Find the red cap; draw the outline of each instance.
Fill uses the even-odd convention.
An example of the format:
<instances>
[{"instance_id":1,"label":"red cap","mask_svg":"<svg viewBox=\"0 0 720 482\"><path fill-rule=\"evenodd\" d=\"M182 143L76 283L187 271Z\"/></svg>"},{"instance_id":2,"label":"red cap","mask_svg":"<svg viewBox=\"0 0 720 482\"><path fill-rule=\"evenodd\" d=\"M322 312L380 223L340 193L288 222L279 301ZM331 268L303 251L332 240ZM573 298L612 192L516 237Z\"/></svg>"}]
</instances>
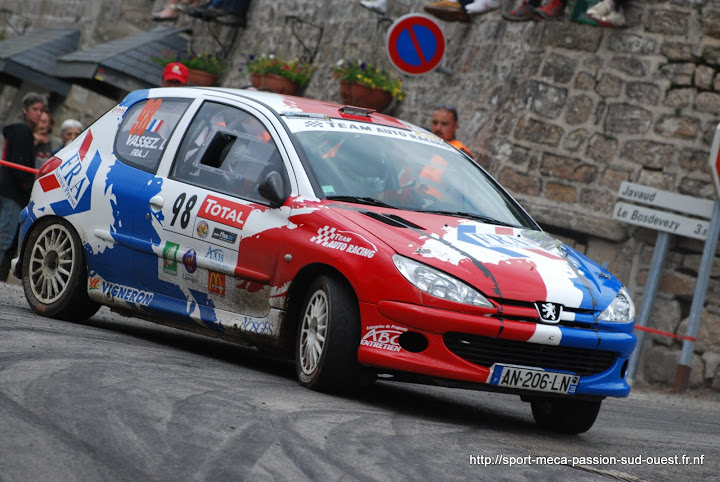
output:
<instances>
[{"instance_id":1,"label":"red cap","mask_svg":"<svg viewBox=\"0 0 720 482\"><path fill-rule=\"evenodd\" d=\"M189 75L188 68L184 65L180 63L174 62L176 63L168 63L165 68L163 74L163 81L174 80L178 81L183 84L187 84Z\"/></svg>"}]
</instances>

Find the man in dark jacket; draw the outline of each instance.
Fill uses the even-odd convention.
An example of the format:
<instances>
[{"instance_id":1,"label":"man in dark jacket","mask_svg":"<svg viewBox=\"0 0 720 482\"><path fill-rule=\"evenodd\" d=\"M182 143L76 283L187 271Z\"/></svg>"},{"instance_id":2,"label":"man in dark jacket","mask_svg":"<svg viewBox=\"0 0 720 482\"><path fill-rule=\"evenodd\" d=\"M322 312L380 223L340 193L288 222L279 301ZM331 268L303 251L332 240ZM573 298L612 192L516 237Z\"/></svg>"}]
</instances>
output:
<instances>
[{"instance_id":1,"label":"man in dark jacket","mask_svg":"<svg viewBox=\"0 0 720 482\"><path fill-rule=\"evenodd\" d=\"M35 178L34 174L11 167L2 164L0 168L0 281L5 281L8 275L10 259L14 250L13 242L17 231L20 213L29 200L31 189ZM33 168L35 163L33 128L37 125L43 112L48 107L44 96L36 93L29 93L22 99L23 121L3 127L2 133L5 140L2 158L6 161L24 166Z\"/></svg>"}]
</instances>

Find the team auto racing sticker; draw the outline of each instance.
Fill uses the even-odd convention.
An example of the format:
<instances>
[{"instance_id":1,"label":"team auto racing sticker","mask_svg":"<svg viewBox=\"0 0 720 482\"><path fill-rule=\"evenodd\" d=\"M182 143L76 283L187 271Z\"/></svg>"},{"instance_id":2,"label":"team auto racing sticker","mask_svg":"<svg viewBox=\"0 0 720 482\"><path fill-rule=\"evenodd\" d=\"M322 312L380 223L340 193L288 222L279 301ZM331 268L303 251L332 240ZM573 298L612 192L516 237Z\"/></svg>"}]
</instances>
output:
<instances>
[{"instance_id":1,"label":"team auto racing sticker","mask_svg":"<svg viewBox=\"0 0 720 482\"><path fill-rule=\"evenodd\" d=\"M366 346L383 350L399 352L401 348L398 342L398 337L408 330L405 328L390 324L380 324L367 327L367 332L363 337L361 341L361 346Z\"/></svg>"},{"instance_id":2,"label":"team auto racing sticker","mask_svg":"<svg viewBox=\"0 0 720 482\"><path fill-rule=\"evenodd\" d=\"M348 231L339 231L337 228L326 225L318 230L316 235L309 240L324 247L371 259L376 254L377 250L376 246L358 234Z\"/></svg>"}]
</instances>

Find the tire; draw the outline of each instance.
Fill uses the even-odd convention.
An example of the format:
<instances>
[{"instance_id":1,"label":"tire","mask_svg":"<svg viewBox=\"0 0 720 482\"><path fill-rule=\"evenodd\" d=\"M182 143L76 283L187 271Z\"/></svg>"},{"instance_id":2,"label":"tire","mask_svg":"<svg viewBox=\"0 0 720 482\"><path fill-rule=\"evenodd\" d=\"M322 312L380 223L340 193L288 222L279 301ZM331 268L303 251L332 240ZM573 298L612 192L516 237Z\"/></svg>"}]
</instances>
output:
<instances>
[{"instance_id":1,"label":"tire","mask_svg":"<svg viewBox=\"0 0 720 482\"><path fill-rule=\"evenodd\" d=\"M23 257L22 272L22 280L26 299L34 312L44 316L73 321L82 321L88 319L98 311L100 305L90 300L87 294L87 271L83 247L78 235L72 226L65 220L58 218L48 218L37 223L30 232Z\"/></svg>"},{"instance_id":2,"label":"tire","mask_svg":"<svg viewBox=\"0 0 720 482\"><path fill-rule=\"evenodd\" d=\"M357 354L360 338L360 325L359 308L355 295L347 285L332 277L321 275L310 284L303 302L298 323L295 358L297 375L301 385L317 391L330 392L342 392L356 387L359 380L360 366L357 361Z\"/></svg>"},{"instance_id":3,"label":"tire","mask_svg":"<svg viewBox=\"0 0 720 482\"><path fill-rule=\"evenodd\" d=\"M545 429L557 432L569 434L578 434L588 431L593 425L599 413L602 401L571 400L551 398L539 398L531 401L532 413L537 425Z\"/></svg>"}]
</instances>

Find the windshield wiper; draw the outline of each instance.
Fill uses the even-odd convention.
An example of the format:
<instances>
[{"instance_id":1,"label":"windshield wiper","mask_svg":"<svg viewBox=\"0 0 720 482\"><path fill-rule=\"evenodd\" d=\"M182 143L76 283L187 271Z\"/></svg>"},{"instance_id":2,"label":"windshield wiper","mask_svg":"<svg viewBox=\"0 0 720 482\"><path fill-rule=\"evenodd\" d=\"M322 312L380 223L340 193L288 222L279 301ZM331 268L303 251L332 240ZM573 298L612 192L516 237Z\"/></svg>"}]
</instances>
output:
<instances>
[{"instance_id":1,"label":"windshield wiper","mask_svg":"<svg viewBox=\"0 0 720 482\"><path fill-rule=\"evenodd\" d=\"M419 212L460 217L476 220L489 224L504 226L515 227L522 227L516 225L510 224L496 219L489 216L473 213L464 212L456 211L430 210L424 210Z\"/></svg>"},{"instance_id":2,"label":"windshield wiper","mask_svg":"<svg viewBox=\"0 0 720 482\"><path fill-rule=\"evenodd\" d=\"M372 205L382 207L395 208L395 206L390 205L380 200L370 197L356 196L338 195L333 196L326 196L327 199L332 200Z\"/></svg>"}]
</instances>

